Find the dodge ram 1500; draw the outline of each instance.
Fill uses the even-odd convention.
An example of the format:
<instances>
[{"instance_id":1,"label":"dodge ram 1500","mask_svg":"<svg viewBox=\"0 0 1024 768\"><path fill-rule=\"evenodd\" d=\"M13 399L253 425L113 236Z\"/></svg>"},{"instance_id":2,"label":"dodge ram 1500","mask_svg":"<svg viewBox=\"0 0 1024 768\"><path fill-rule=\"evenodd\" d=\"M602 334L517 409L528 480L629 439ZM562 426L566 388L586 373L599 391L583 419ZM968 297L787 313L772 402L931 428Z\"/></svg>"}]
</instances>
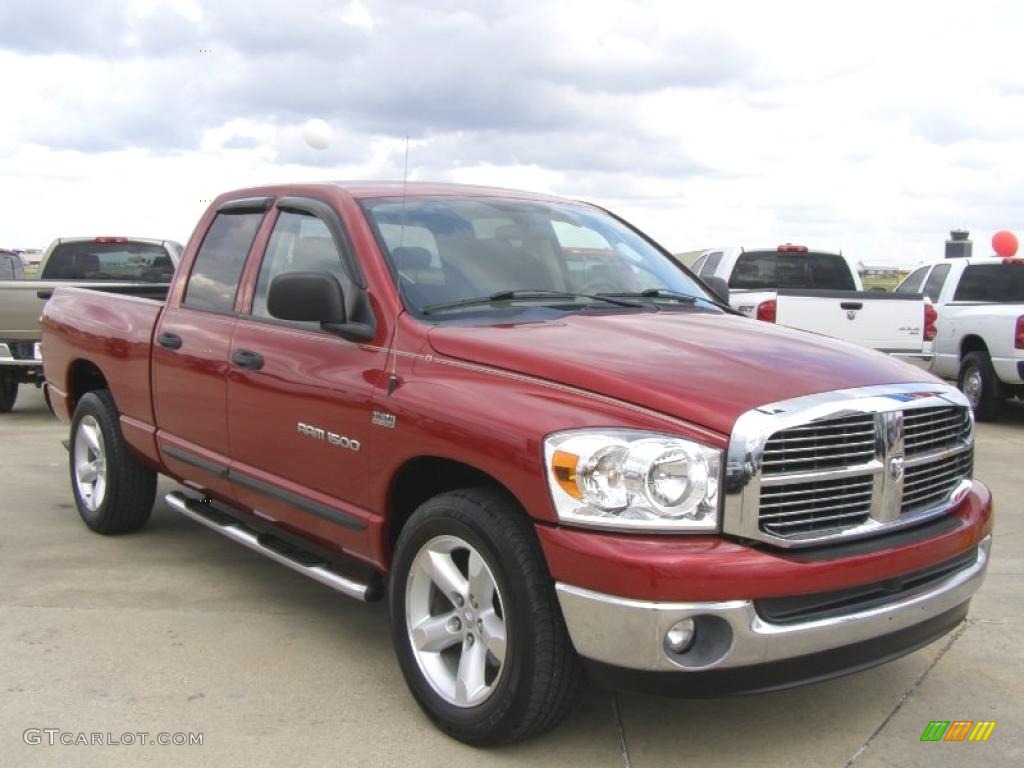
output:
<instances>
[{"instance_id":1,"label":"dodge ram 1500","mask_svg":"<svg viewBox=\"0 0 1024 768\"><path fill-rule=\"evenodd\" d=\"M198 223L164 301L59 287L43 313L43 360L51 407L70 424L69 484L85 525L103 535L138 530L151 514L158 472L184 484L164 498L169 508L340 592L365 601L387 597L396 656L413 696L435 724L459 740L480 745L524 738L554 726L570 707L585 670L610 686L688 696L773 689L861 670L928 644L961 623L987 569L992 529L991 494L972 477L974 423L964 394L916 368L862 348L739 316L652 241L627 223L591 205L507 190L432 184L326 183L251 188L218 197Z\"/></svg>"}]
</instances>

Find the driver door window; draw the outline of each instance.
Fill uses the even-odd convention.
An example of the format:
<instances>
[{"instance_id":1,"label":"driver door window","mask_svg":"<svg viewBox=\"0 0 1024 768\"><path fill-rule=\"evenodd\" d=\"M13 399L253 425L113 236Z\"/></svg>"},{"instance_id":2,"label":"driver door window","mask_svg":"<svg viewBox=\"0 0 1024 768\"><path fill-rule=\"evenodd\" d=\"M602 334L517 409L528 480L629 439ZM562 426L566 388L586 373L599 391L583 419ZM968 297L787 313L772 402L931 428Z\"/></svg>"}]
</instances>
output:
<instances>
[{"instance_id":1,"label":"driver door window","mask_svg":"<svg viewBox=\"0 0 1024 768\"><path fill-rule=\"evenodd\" d=\"M325 223L315 215L290 211L281 211L274 226L257 279L251 313L253 317L272 319L266 305L271 281L281 273L302 271L327 272L337 279L344 292L348 296L351 282L343 268L340 253ZM317 323L298 323L302 326L316 327Z\"/></svg>"}]
</instances>

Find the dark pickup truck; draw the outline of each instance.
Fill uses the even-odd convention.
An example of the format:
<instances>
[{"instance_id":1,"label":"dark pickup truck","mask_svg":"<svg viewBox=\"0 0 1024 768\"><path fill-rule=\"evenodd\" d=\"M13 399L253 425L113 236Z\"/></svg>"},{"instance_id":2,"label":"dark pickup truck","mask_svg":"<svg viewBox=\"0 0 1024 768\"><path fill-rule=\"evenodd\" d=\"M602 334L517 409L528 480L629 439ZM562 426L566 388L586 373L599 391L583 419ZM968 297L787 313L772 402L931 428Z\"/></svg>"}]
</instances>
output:
<instances>
[{"instance_id":1,"label":"dark pickup truck","mask_svg":"<svg viewBox=\"0 0 1024 768\"><path fill-rule=\"evenodd\" d=\"M43 310L43 360L51 407L70 424L70 482L78 510L88 527L104 535L139 530L151 514L158 472L184 484L164 499L176 511L344 594L364 600L388 597L395 652L414 698L441 729L477 745L526 738L556 724L570 706L585 671L610 686L689 696L772 689L860 670L922 647L961 623L986 571L992 531L991 495L973 476L974 423L963 394L913 367L860 348L741 317L651 240L620 219L594 206L508 190L425 184L323 184L250 188L218 197L198 224L164 301L60 287Z\"/></svg>"}]
</instances>

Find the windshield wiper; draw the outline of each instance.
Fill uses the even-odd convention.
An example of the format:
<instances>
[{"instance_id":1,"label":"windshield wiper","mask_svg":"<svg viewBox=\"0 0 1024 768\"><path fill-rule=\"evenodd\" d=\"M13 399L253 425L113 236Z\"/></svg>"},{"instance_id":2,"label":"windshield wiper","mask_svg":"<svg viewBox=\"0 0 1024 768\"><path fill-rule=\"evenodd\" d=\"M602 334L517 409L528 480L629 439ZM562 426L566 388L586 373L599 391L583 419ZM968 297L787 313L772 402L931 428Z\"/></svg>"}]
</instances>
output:
<instances>
[{"instance_id":1,"label":"windshield wiper","mask_svg":"<svg viewBox=\"0 0 1024 768\"><path fill-rule=\"evenodd\" d=\"M651 288L639 292L607 293L598 294L603 297L611 296L629 298L654 298L674 300L683 303L693 304L699 301L706 302L716 306L722 307L724 305L719 301L712 298L679 292L670 289L656 288Z\"/></svg>"},{"instance_id":2,"label":"windshield wiper","mask_svg":"<svg viewBox=\"0 0 1024 768\"><path fill-rule=\"evenodd\" d=\"M582 298L630 308L644 308L643 304L603 294L586 294L552 290L532 289L501 290L486 296L465 298L453 301L430 305L422 308L421 313L428 314L458 308L503 301L523 299L541 299L552 298L571 299Z\"/></svg>"}]
</instances>

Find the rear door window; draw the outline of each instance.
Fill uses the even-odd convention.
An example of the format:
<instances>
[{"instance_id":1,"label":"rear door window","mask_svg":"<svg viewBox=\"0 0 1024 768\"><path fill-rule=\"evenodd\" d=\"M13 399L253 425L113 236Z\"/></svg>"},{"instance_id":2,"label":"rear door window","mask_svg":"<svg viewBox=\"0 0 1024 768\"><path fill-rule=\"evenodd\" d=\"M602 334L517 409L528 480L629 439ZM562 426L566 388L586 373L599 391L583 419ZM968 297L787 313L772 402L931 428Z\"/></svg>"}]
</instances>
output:
<instances>
[{"instance_id":1,"label":"rear door window","mask_svg":"<svg viewBox=\"0 0 1024 768\"><path fill-rule=\"evenodd\" d=\"M721 252L715 252L708 255L706 260L700 268L698 273L700 277L707 277L715 275L723 255Z\"/></svg>"},{"instance_id":2,"label":"rear door window","mask_svg":"<svg viewBox=\"0 0 1024 768\"><path fill-rule=\"evenodd\" d=\"M920 293L926 276L931 266L924 266L914 271L895 289L894 293L907 294L913 294Z\"/></svg>"},{"instance_id":3,"label":"rear door window","mask_svg":"<svg viewBox=\"0 0 1024 768\"><path fill-rule=\"evenodd\" d=\"M950 270L950 264L941 264L934 267L925 284L923 292L933 303L937 303L942 288Z\"/></svg>"},{"instance_id":4,"label":"rear door window","mask_svg":"<svg viewBox=\"0 0 1024 768\"><path fill-rule=\"evenodd\" d=\"M225 313L232 311L241 273L256 233L265 214L261 212L220 212L214 220L197 255L190 274L183 303L187 307Z\"/></svg>"},{"instance_id":5,"label":"rear door window","mask_svg":"<svg viewBox=\"0 0 1024 768\"><path fill-rule=\"evenodd\" d=\"M1000 264L979 264L969 265L965 268L953 298L954 301L1005 303L1024 303L1024 264L1016 263Z\"/></svg>"}]
</instances>

